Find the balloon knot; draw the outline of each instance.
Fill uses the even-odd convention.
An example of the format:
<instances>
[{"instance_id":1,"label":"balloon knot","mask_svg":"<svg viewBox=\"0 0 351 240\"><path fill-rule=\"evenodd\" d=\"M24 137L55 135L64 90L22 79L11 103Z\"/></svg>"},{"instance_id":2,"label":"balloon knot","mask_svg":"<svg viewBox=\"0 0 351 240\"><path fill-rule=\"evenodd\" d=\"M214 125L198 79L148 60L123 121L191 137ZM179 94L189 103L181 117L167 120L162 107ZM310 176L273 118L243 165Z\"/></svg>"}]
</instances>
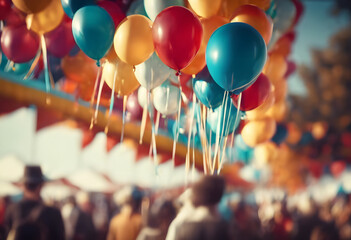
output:
<instances>
[{"instance_id":1,"label":"balloon knot","mask_svg":"<svg viewBox=\"0 0 351 240\"><path fill-rule=\"evenodd\" d=\"M178 70L175 74L177 77L180 76L181 76L181 72Z\"/></svg>"},{"instance_id":2,"label":"balloon knot","mask_svg":"<svg viewBox=\"0 0 351 240\"><path fill-rule=\"evenodd\" d=\"M101 65L100 60L97 60L96 64L99 68Z\"/></svg>"},{"instance_id":3,"label":"balloon knot","mask_svg":"<svg viewBox=\"0 0 351 240\"><path fill-rule=\"evenodd\" d=\"M137 71L136 70L136 69L135 65L131 66L133 67L133 72Z\"/></svg>"}]
</instances>

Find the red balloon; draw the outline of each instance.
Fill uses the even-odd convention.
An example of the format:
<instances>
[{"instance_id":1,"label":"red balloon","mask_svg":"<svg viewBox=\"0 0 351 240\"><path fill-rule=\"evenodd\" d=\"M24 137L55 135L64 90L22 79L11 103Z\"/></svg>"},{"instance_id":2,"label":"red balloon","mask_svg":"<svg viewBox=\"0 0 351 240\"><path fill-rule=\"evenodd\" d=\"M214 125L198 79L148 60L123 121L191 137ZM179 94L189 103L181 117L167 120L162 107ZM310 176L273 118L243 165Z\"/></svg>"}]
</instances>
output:
<instances>
[{"instance_id":1,"label":"red balloon","mask_svg":"<svg viewBox=\"0 0 351 240\"><path fill-rule=\"evenodd\" d=\"M284 78L287 78L296 71L297 66L296 66L295 62L288 60L287 61L287 70L284 76Z\"/></svg>"},{"instance_id":2,"label":"red balloon","mask_svg":"<svg viewBox=\"0 0 351 240\"><path fill-rule=\"evenodd\" d=\"M115 28L118 28L117 27L122 20L126 17L124 13L121 9L118 4L110 1L104 0L99 2L98 1L98 6L102 7L103 8L108 12L112 19L115 25Z\"/></svg>"},{"instance_id":3,"label":"red balloon","mask_svg":"<svg viewBox=\"0 0 351 240\"><path fill-rule=\"evenodd\" d=\"M344 161L340 160L338 161L332 162L330 166L330 170L333 176L335 177L339 177L343 171L344 171L346 167L346 163Z\"/></svg>"},{"instance_id":4,"label":"red balloon","mask_svg":"<svg viewBox=\"0 0 351 240\"><path fill-rule=\"evenodd\" d=\"M11 1L9 0L0 0L0 20L4 20L9 13L10 13L11 9Z\"/></svg>"},{"instance_id":5,"label":"red balloon","mask_svg":"<svg viewBox=\"0 0 351 240\"><path fill-rule=\"evenodd\" d=\"M200 20L188 9L180 6L173 6L165 9L157 16L153 24L152 31L155 48L156 51L161 60L168 66L178 71L186 67L192 61L199 49L201 44L203 31Z\"/></svg>"},{"instance_id":6,"label":"red balloon","mask_svg":"<svg viewBox=\"0 0 351 240\"><path fill-rule=\"evenodd\" d=\"M38 35L31 31L26 28L25 24L20 26L8 26L4 28L1 38L1 47L4 53L8 59L16 63L22 63L27 62L34 58L39 50L40 42Z\"/></svg>"},{"instance_id":7,"label":"red balloon","mask_svg":"<svg viewBox=\"0 0 351 240\"><path fill-rule=\"evenodd\" d=\"M256 108L262 104L267 98L271 90L271 84L269 80L265 75L261 73L257 79L252 85L242 92L242 98L240 106L240 110L244 111L248 111ZM239 95L237 95L233 94L231 97L235 106L236 106L237 108L238 104Z\"/></svg>"},{"instance_id":8,"label":"red balloon","mask_svg":"<svg viewBox=\"0 0 351 240\"><path fill-rule=\"evenodd\" d=\"M72 49L75 45L75 41L72 32L72 20L66 15L65 14L63 20L61 23L57 28L52 31L45 34L45 38L48 52L55 56L56 57L61 58L67 55Z\"/></svg>"},{"instance_id":9,"label":"red balloon","mask_svg":"<svg viewBox=\"0 0 351 240\"><path fill-rule=\"evenodd\" d=\"M12 8L8 13L5 20L5 25L8 26L13 26L26 25L26 15L22 12L20 11L16 8Z\"/></svg>"},{"instance_id":10,"label":"red balloon","mask_svg":"<svg viewBox=\"0 0 351 240\"><path fill-rule=\"evenodd\" d=\"M129 96L128 97L126 108L128 112L130 115L130 119L134 121L135 120L140 120L142 117L143 112L143 108L139 105L138 98L137 90Z\"/></svg>"}]
</instances>

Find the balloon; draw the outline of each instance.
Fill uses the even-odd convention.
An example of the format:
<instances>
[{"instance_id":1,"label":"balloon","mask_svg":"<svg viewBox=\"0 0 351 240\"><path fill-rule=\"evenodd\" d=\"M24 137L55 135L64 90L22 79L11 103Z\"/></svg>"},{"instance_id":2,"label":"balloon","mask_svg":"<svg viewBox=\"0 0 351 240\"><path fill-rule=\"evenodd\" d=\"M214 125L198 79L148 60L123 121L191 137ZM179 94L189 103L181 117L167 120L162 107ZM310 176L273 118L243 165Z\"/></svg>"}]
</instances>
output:
<instances>
[{"instance_id":1,"label":"balloon","mask_svg":"<svg viewBox=\"0 0 351 240\"><path fill-rule=\"evenodd\" d=\"M172 85L168 82L164 82L161 86L157 87L152 91L153 95L153 104L157 111L164 115L170 115L174 114L178 112L180 96L180 91L178 87Z\"/></svg>"},{"instance_id":2,"label":"balloon","mask_svg":"<svg viewBox=\"0 0 351 240\"><path fill-rule=\"evenodd\" d=\"M45 34L45 38L48 52L56 57L61 58L62 58L68 54L76 44L72 33L72 20L67 17L64 17L63 21L61 23L57 28L52 31Z\"/></svg>"},{"instance_id":3,"label":"balloon","mask_svg":"<svg viewBox=\"0 0 351 240\"><path fill-rule=\"evenodd\" d=\"M300 141L302 134L301 130L298 127L295 123L291 122L287 124L288 134L286 141L286 142L290 144L295 145Z\"/></svg>"},{"instance_id":4,"label":"balloon","mask_svg":"<svg viewBox=\"0 0 351 240\"><path fill-rule=\"evenodd\" d=\"M120 60L116 60L118 61L110 62L106 62L103 69L102 76L102 77L109 87L112 89L114 80L115 82L115 92L120 96L130 95L132 92L136 90L139 86L140 85L135 76L133 71L133 67L127 64Z\"/></svg>"},{"instance_id":5,"label":"balloon","mask_svg":"<svg viewBox=\"0 0 351 240\"><path fill-rule=\"evenodd\" d=\"M91 5L95 5L95 0L61 0L62 7L69 18L73 19L74 14L81 8L85 6Z\"/></svg>"},{"instance_id":6,"label":"balloon","mask_svg":"<svg viewBox=\"0 0 351 240\"><path fill-rule=\"evenodd\" d=\"M209 73L209 72L206 66L192 81L193 89L197 97L200 101L202 103L207 107L213 109L217 108L218 107L222 104L224 95L224 90L216 84Z\"/></svg>"},{"instance_id":7,"label":"balloon","mask_svg":"<svg viewBox=\"0 0 351 240\"><path fill-rule=\"evenodd\" d=\"M295 72L297 68L296 63L293 61L287 60L287 70L284 76L285 79L289 78L289 76Z\"/></svg>"},{"instance_id":8,"label":"balloon","mask_svg":"<svg viewBox=\"0 0 351 240\"><path fill-rule=\"evenodd\" d=\"M203 29L203 35L202 40L199 51L197 53L194 58L188 66L183 69L182 68L182 73L185 73L190 75L199 73L205 66L206 64L205 56L207 44L210 37L216 29L225 24L229 22L226 18L218 16L212 16L214 17L206 18L202 18L200 21L202 25Z\"/></svg>"},{"instance_id":9,"label":"balloon","mask_svg":"<svg viewBox=\"0 0 351 240\"><path fill-rule=\"evenodd\" d=\"M140 86L138 90L138 101L139 105L143 107L143 108L147 107L148 94L148 90L145 88L141 86ZM151 94L151 99L150 99L152 102L152 96Z\"/></svg>"},{"instance_id":10,"label":"balloon","mask_svg":"<svg viewBox=\"0 0 351 240\"><path fill-rule=\"evenodd\" d=\"M102 7L104 9L108 12L112 19L114 23L115 27L115 29L117 28L119 24L126 16L119 6L115 3L111 1L103 0L98 2L98 6Z\"/></svg>"},{"instance_id":11,"label":"balloon","mask_svg":"<svg viewBox=\"0 0 351 240\"><path fill-rule=\"evenodd\" d=\"M239 134L235 136L234 143L234 148L230 150L234 152L234 159L237 160L244 162L244 164L248 164L250 160L254 157L254 149L248 146L243 140L241 134ZM230 154L229 156L231 156Z\"/></svg>"},{"instance_id":12,"label":"balloon","mask_svg":"<svg viewBox=\"0 0 351 240\"><path fill-rule=\"evenodd\" d=\"M19 26L9 26L4 28L2 32L1 39L1 49L8 59L16 63L22 63L27 62L35 57L39 49L40 41L38 35L31 31L27 29L26 25L21 25Z\"/></svg>"},{"instance_id":13,"label":"balloon","mask_svg":"<svg viewBox=\"0 0 351 240\"><path fill-rule=\"evenodd\" d=\"M346 162L341 160L337 161L335 161L331 163L330 168L330 170L333 176L337 178L340 177L340 176L345 169L346 167Z\"/></svg>"},{"instance_id":14,"label":"balloon","mask_svg":"<svg viewBox=\"0 0 351 240\"><path fill-rule=\"evenodd\" d=\"M127 16L133 15L136 14L142 15L147 17L147 15L144 5L144 0L136 0L132 2L127 12Z\"/></svg>"},{"instance_id":15,"label":"balloon","mask_svg":"<svg viewBox=\"0 0 351 240\"><path fill-rule=\"evenodd\" d=\"M133 66L141 63L147 60L152 54L154 50L152 35L152 21L146 17L141 15L130 15L120 24L116 31L114 38L114 48L119 58L123 61Z\"/></svg>"},{"instance_id":16,"label":"balloon","mask_svg":"<svg viewBox=\"0 0 351 240\"><path fill-rule=\"evenodd\" d=\"M273 53L273 54L270 55L265 66L264 67L263 72L270 80L273 84L281 79L285 74L287 70L287 64L285 59L282 55Z\"/></svg>"},{"instance_id":17,"label":"balloon","mask_svg":"<svg viewBox=\"0 0 351 240\"><path fill-rule=\"evenodd\" d=\"M263 166L270 162L271 162L278 157L278 148L276 144L272 142L266 142L264 143L259 145L255 147L254 153L255 157L255 163L260 166Z\"/></svg>"},{"instance_id":18,"label":"balloon","mask_svg":"<svg viewBox=\"0 0 351 240\"><path fill-rule=\"evenodd\" d=\"M230 0L222 0L222 4L218 14L220 16L222 16L228 19L232 19L232 15L235 10L242 5L246 4L246 0L234 0L236 1Z\"/></svg>"},{"instance_id":19,"label":"balloon","mask_svg":"<svg viewBox=\"0 0 351 240\"><path fill-rule=\"evenodd\" d=\"M233 132L238 126L240 122L240 118L241 118L243 114L241 113L237 114L239 119L236 120L237 110L235 106L232 103L231 99L228 97L227 101L224 104L224 106L220 106L213 111L209 111L208 113L207 122L208 123L210 128L214 133L219 134L220 134L220 136L226 136ZM219 129L219 133L217 131L218 123L220 124Z\"/></svg>"},{"instance_id":20,"label":"balloon","mask_svg":"<svg viewBox=\"0 0 351 240\"><path fill-rule=\"evenodd\" d=\"M227 91L232 91L239 90L252 84L260 73L266 60L266 56L267 52L265 43L262 37L254 28L247 24L243 23L229 23L217 29L212 35L208 43L206 51L206 62L211 75L218 85Z\"/></svg>"},{"instance_id":21,"label":"balloon","mask_svg":"<svg viewBox=\"0 0 351 240\"><path fill-rule=\"evenodd\" d=\"M156 53L152 53L154 54L147 60L145 62L135 66L135 75L140 84L148 90L150 90L156 87L161 85L169 76L170 74L170 70L159 58Z\"/></svg>"},{"instance_id":22,"label":"balloon","mask_svg":"<svg viewBox=\"0 0 351 240\"><path fill-rule=\"evenodd\" d=\"M231 22L241 22L246 23L250 25L256 29L261 35L265 42L267 46L269 42L272 35L273 28L273 24L272 19L268 16L267 16L263 10L258 7L251 5L243 5L238 8L237 8L233 14L233 18L232 18Z\"/></svg>"},{"instance_id":23,"label":"balloon","mask_svg":"<svg viewBox=\"0 0 351 240\"><path fill-rule=\"evenodd\" d=\"M272 0L245 0L248 2L245 4L249 4L254 5L262 9L262 10L266 10L269 9L271 1Z\"/></svg>"},{"instance_id":24,"label":"balloon","mask_svg":"<svg viewBox=\"0 0 351 240\"><path fill-rule=\"evenodd\" d=\"M266 114L274 119L279 122L284 120L287 110L287 106L285 101L282 101L274 103L271 108L267 110Z\"/></svg>"},{"instance_id":25,"label":"balloon","mask_svg":"<svg viewBox=\"0 0 351 240\"><path fill-rule=\"evenodd\" d=\"M92 60L85 55L82 51L79 51L77 55L73 56L68 55L63 58L61 63L62 69L66 77L70 79L70 80L78 83L82 83L86 81L91 82L91 81L95 81L97 73L97 67L93 60Z\"/></svg>"},{"instance_id":26,"label":"balloon","mask_svg":"<svg viewBox=\"0 0 351 240\"><path fill-rule=\"evenodd\" d=\"M257 145L265 142L271 139L275 133L276 131L276 122L272 119L274 118L268 118L267 116L267 118L256 120L249 121L243 128L241 132L244 141L247 145L251 147L255 147Z\"/></svg>"},{"instance_id":27,"label":"balloon","mask_svg":"<svg viewBox=\"0 0 351 240\"><path fill-rule=\"evenodd\" d=\"M139 105L138 100L138 94L136 91L129 96L126 104L126 108L131 120L139 120L142 118L143 108Z\"/></svg>"},{"instance_id":28,"label":"balloon","mask_svg":"<svg viewBox=\"0 0 351 240\"><path fill-rule=\"evenodd\" d=\"M276 131L274 135L271 140L278 145L279 145L284 142L288 135L288 134L287 126L284 124L279 123L281 124L277 124Z\"/></svg>"},{"instance_id":29,"label":"balloon","mask_svg":"<svg viewBox=\"0 0 351 240\"><path fill-rule=\"evenodd\" d=\"M60 0L51 0L50 4L44 9L41 11L37 13L28 15L27 18L27 22L30 27L31 30L38 33L39 34L43 34L51 31L58 27L62 20L64 15L64 13Z\"/></svg>"},{"instance_id":30,"label":"balloon","mask_svg":"<svg viewBox=\"0 0 351 240\"><path fill-rule=\"evenodd\" d=\"M154 21L158 14L163 10L171 6L184 6L184 0L144 0L144 6L147 14L149 18L153 21Z\"/></svg>"},{"instance_id":31,"label":"balloon","mask_svg":"<svg viewBox=\"0 0 351 240\"><path fill-rule=\"evenodd\" d=\"M5 20L7 16L11 11L11 0L0 0L0 20Z\"/></svg>"},{"instance_id":32,"label":"balloon","mask_svg":"<svg viewBox=\"0 0 351 240\"><path fill-rule=\"evenodd\" d=\"M46 7L48 6L51 1L52 0L12 0L12 1L16 8L28 14L32 13L36 13L41 11Z\"/></svg>"},{"instance_id":33,"label":"balloon","mask_svg":"<svg viewBox=\"0 0 351 240\"><path fill-rule=\"evenodd\" d=\"M192 60L194 58L200 47L202 38L202 28L201 23L197 17L190 11L184 7L176 6L172 6L162 11L155 19L152 30L153 39L156 51L161 60L168 66L178 71L186 67Z\"/></svg>"},{"instance_id":34,"label":"balloon","mask_svg":"<svg viewBox=\"0 0 351 240\"><path fill-rule=\"evenodd\" d=\"M72 26L72 30L74 38L76 42L79 47L85 54L91 58L96 60L100 60L107 53L111 46L113 41L114 30L115 30L113 21L109 14L103 9L99 7L95 6L85 6L77 11L73 17Z\"/></svg>"},{"instance_id":35,"label":"balloon","mask_svg":"<svg viewBox=\"0 0 351 240\"><path fill-rule=\"evenodd\" d=\"M264 118L265 117L265 113L272 107L275 102L275 96L273 87L272 87L269 94L267 98L261 105L254 109L249 111L246 111L246 115L247 119L251 120Z\"/></svg>"},{"instance_id":36,"label":"balloon","mask_svg":"<svg viewBox=\"0 0 351 240\"><path fill-rule=\"evenodd\" d=\"M216 1L210 0L188 0L189 3L191 7L196 13L198 15L205 18L208 18L212 16L216 15L219 10L221 6L221 0Z\"/></svg>"},{"instance_id":37,"label":"balloon","mask_svg":"<svg viewBox=\"0 0 351 240\"><path fill-rule=\"evenodd\" d=\"M271 91L271 84L269 80L264 74L260 74L256 81L248 88L242 92L242 97L240 106L240 110L245 111L249 111L256 108L262 104L268 97ZM234 100L233 101L234 104L237 108L239 95L233 95L230 97Z\"/></svg>"},{"instance_id":38,"label":"balloon","mask_svg":"<svg viewBox=\"0 0 351 240\"><path fill-rule=\"evenodd\" d=\"M7 13L6 18L4 21L6 26L14 26L25 25L26 23L26 14L22 12L16 8L13 8Z\"/></svg>"},{"instance_id":39,"label":"balloon","mask_svg":"<svg viewBox=\"0 0 351 240\"><path fill-rule=\"evenodd\" d=\"M271 2L269 8L264 12L268 15L274 20L276 16L276 5L274 0L272 1Z\"/></svg>"},{"instance_id":40,"label":"balloon","mask_svg":"<svg viewBox=\"0 0 351 240\"><path fill-rule=\"evenodd\" d=\"M277 102L284 101L287 95L288 89L288 85L286 80L284 79L280 79L280 80L274 83L274 87L275 101Z\"/></svg>"},{"instance_id":41,"label":"balloon","mask_svg":"<svg viewBox=\"0 0 351 240\"><path fill-rule=\"evenodd\" d=\"M277 31L282 34L286 32L292 25L295 19L296 13L296 8L293 2L289 0L290 1L282 0L275 0L276 6L276 15L274 23L274 30L272 31Z\"/></svg>"}]
</instances>

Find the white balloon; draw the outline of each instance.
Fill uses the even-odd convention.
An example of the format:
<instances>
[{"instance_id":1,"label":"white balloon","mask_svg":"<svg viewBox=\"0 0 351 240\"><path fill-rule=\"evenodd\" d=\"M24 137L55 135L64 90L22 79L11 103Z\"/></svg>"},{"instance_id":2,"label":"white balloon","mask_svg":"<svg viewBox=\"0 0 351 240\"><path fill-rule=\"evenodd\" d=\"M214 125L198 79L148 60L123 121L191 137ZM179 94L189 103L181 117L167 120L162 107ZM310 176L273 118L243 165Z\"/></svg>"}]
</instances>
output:
<instances>
[{"instance_id":1,"label":"white balloon","mask_svg":"<svg viewBox=\"0 0 351 240\"><path fill-rule=\"evenodd\" d=\"M147 14L152 21L154 21L157 15L163 10L168 7L173 6L184 6L184 0L144 0L144 4L145 10Z\"/></svg>"},{"instance_id":2,"label":"white balloon","mask_svg":"<svg viewBox=\"0 0 351 240\"><path fill-rule=\"evenodd\" d=\"M145 108L147 106L148 90L145 88L141 86L140 86L138 90L138 102L141 107Z\"/></svg>"},{"instance_id":3,"label":"white balloon","mask_svg":"<svg viewBox=\"0 0 351 240\"><path fill-rule=\"evenodd\" d=\"M144 62L140 64L135 66L135 75L137 79L141 85L142 86L147 89L150 90L161 85L169 76L171 72L171 69L164 64L159 58L155 52L154 52L151 57Z\"/></svg>"},{"instance_id":4,"label":"white balloon","mask_svg":"<svg viewBox=\"0 0 351 240\"><path fill-rule=\"evenodd\" d=\"M179 105L180 97L180 92L179 88L172 85L168 83L167 83L155 88L153 91L153 104L157 111L164 115L171 115L177 113Z\"/></svg>"}]
</instances>

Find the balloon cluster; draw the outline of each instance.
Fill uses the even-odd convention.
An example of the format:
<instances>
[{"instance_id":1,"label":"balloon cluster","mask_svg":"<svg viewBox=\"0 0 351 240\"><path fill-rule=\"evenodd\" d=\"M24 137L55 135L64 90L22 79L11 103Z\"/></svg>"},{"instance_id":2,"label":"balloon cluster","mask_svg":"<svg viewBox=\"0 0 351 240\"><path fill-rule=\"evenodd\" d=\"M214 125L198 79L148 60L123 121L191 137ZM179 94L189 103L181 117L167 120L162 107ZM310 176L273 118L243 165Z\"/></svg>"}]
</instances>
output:
<instances>
[{"instance_id":1,"label":"balloon cluster","mask_svg":"<svg viewBox=\"0 0 351 240\"><path fill-rule=\"evenodd\" d=\"M64 91L75 94L77 98L109 104L112 111L115 96L133 96L125 108L136 115L132 119L141 118L141 108L148 109L151 118L154 111L153 107L162 115L177 115L176 120L179 129L180 114L185 114L190 120L186 121L186 126L181 126L188 134L188 143L193 137L205 154L207 170L221 167L224 154L216 156L216 152L224 152L228 136L240 125L242 145L246 144L246 151L271 139L277 142L283 141L275 122L283 120L287 108L285 101L287 90L286 77L289 65L287 60L294 37L293 29L299 15L296 11L298 0L224 0L220 1L176 0L137 0L133 1L109 0L38 0L34 1L16 0L1 0L0 9L0 19L4 24L1 39L1 52L8 60L6 71L20 68L17 64L26 64L30 66L26 75L41 71L40 44L44 57L47 50L49 56L47 61L44 60L44 70L46 64L54 77L58 65L63 74L59 75L60 83L57 87ZM245 124L239 124L242 118L246 119ZM177 129L176 135L185 134ZM138 96L134 93L140 85ZM215 150L211 152L213 142Z\"/></svg>"}]
</instances>

